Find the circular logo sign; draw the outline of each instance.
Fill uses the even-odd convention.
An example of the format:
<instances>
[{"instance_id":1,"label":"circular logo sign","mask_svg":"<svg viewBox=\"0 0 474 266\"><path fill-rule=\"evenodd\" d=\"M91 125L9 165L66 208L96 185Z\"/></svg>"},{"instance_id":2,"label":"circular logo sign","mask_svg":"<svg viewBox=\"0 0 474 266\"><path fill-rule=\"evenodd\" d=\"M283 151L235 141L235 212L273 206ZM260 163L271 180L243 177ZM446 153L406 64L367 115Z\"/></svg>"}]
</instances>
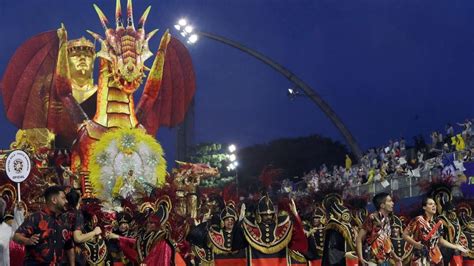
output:
<instances>
[{"instance_id":1,"label":"circular logo sign","mask_svg":"<svg viewBox=\"0 0 474 266\"><path fill-rule=\"evenodd\" d=\"M18 183L23 182L28 176L30 172L31 168L31 162L27 154L23 151L19 150L15 150L9 154L7 158L5 167L7 175L12 182Z\"/></svg>"}]
</instances>

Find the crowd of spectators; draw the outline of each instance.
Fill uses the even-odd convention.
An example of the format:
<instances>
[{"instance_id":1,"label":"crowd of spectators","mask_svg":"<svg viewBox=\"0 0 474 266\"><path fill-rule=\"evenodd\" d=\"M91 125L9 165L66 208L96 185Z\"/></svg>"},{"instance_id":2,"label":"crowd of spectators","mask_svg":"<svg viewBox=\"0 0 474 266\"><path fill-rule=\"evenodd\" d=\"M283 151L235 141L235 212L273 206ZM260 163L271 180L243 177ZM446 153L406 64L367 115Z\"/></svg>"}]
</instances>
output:
<instances>
[{"instance_id":1,"label":"crowd of spectators","mask_svg":"<svg viewBox=\"0 0 474 266\"><path fill-rule=\"evenodd\" d=\"M317 169L312 170L303 176L307 189L315 191L318 191L320 185L326 183L332 183L339 186L354 187L371 184L379 182L384 186L388 186L390 181L409 176L416 177L420 177L422 174L435 168L442 170L448 161L453 165L472 160L472 154L474 147L474 138L472 130L472 123L471 119L467 119L462 123L457 123L455 127L451 124L446 125L444 134L438 130L431 133L431 142L427 144L421 135L414 137L414 141L412 146L407 146L407 142L403 137L399 139L390 140L386 146L369 149L362 157L358 163L353 164L350 156L346 155L345 162L345 166L334 166L330 169L324 164Z\"/></svg>"}]
</instances>

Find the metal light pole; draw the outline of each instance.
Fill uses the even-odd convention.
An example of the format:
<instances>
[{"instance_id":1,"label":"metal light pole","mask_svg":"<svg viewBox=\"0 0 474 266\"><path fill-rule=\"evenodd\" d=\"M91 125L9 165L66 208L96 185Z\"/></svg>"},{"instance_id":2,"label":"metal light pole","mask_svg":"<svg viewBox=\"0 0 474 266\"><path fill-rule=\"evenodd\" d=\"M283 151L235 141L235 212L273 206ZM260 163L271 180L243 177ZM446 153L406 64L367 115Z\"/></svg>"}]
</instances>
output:
<instances>
[{"instance_id":1,"label":"metal light pole","mask_svg":"<svg viewBox=\"0 0 474 266\"><path fill-rule=\"evenodd\" d=\"M230 162L228 166L227 165L227 170L230 171L232 170L235 171L235 179L237 195L239 195L239 191L238 172L238 166L239 164L237 160L236 150L237 150L236 146L233 144L232 144L228 146L229 155L228 153L227 156L227 157Z\"/></svg>"},{"instance_id":2,"label":"metal light pole","mask_svg":"<svg viewBox=\"0 0 474 266\"><path fill-rule=\"evenodd\" d=\"M362 152L353 136L346 126L329 105L321 97L318 93L293 73L281 65L264 55L239 43L221 36L201 31L197 31L183 19L181 19L175 27L178 31L182 29L181 34L184 37L188 36L188 43L194 43L198 40L198 36L202 36L225 44L238 49L254 57L268 65L284 76L298 88L302 90L305 94L308 97L320 108L336 127L344 137L347 143L359 161L362 156Z\"/></svg>"}]
</instances>

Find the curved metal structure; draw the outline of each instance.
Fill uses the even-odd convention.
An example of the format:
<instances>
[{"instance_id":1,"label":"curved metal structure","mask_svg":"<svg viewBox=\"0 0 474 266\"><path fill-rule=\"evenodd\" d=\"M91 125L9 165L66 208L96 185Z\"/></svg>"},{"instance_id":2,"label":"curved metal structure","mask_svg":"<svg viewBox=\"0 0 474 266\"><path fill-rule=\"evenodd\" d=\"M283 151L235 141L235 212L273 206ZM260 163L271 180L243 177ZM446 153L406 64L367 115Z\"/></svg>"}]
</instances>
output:
<instances>
[{"instance_id":1,"label":"curved metal structure","mask_svg":"<svg viewBox=\"0 0 474 266\"><path fill-rule=\"evenodd\" d=\"M195 34L197 34L220 42L238 49L256 58L270 66L284 76L304 92L306 96L310 98L330 119L343 136L350 147L353 153L357 157L358 161L362 157L362 153L355 139L351 133L341 120L328 104L324 101L318 93L294 74L281 65L260 53L234 41L228 39L218 35L200 31Z\"/></svg>"}]
</instances>

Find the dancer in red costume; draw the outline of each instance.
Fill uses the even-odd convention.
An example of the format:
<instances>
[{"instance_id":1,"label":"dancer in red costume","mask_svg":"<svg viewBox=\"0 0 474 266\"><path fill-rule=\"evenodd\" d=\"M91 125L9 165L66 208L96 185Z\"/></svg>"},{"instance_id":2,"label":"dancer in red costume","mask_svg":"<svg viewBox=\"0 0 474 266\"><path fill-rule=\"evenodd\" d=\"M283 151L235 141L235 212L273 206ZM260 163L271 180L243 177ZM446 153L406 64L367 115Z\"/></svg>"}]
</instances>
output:
<instances>
[{"instance_id":1,"label":"dancer in red costume","mask_svg":"<svg viewBox=\"0 0 474 266\"><path fill-rule=\"evenodd\" d=\"M393 211L394 203L391 197L388 193L383 192L374 196L373 203L377 211L369 215L365 220L358 234L356 243L357 247L357 251L359 259L364 265L370 262L377 265L388 265L391 257L397 262L401 262L401 258L396 255L392 247L391 239L390 238L392 234L391 230L391 215ZM362 243L365 239L365 252L363 252Z\"/></svg>"},{"instance_id":2,"label":"dancer in red costume","mask_svg":"<svg viewBox=\"0 0 474 266\"><path fill-rule=\"evenodd\" d=\"M120 247L127 258L135 265L164 265L162 266L174 265L175 261L175 251L173 246L168 237L169 233L169 228L167 222L171 208L171 204L170 199L166 197L157 203L157 211L149 215L146 220L145 228L139 231L137 237L135 238L120 236L111 232L106 233L109 239L118 239Z\"/></svg>"},{"instance_id":3,"label":"dancer in red costume","mask_svg":"<svg viewBox=\"0 0 474 266\"><path fill-rule=\"evenodd\" d=\"M458 244L452 244L445 240L441 235L441 231L443 227L442 221L435 219L436 209L436 203L431 197L425 197L422 202L422 207L424 211L424 215L417 216L411 221L405 230L403 235L404 239L414 246L414 250L411 265L415 266L424 265L443 265L443 260L439 245L443 246L447 248L458 250L463 253L468 252L465 248Z\"/></svg>"}]
</instances>

